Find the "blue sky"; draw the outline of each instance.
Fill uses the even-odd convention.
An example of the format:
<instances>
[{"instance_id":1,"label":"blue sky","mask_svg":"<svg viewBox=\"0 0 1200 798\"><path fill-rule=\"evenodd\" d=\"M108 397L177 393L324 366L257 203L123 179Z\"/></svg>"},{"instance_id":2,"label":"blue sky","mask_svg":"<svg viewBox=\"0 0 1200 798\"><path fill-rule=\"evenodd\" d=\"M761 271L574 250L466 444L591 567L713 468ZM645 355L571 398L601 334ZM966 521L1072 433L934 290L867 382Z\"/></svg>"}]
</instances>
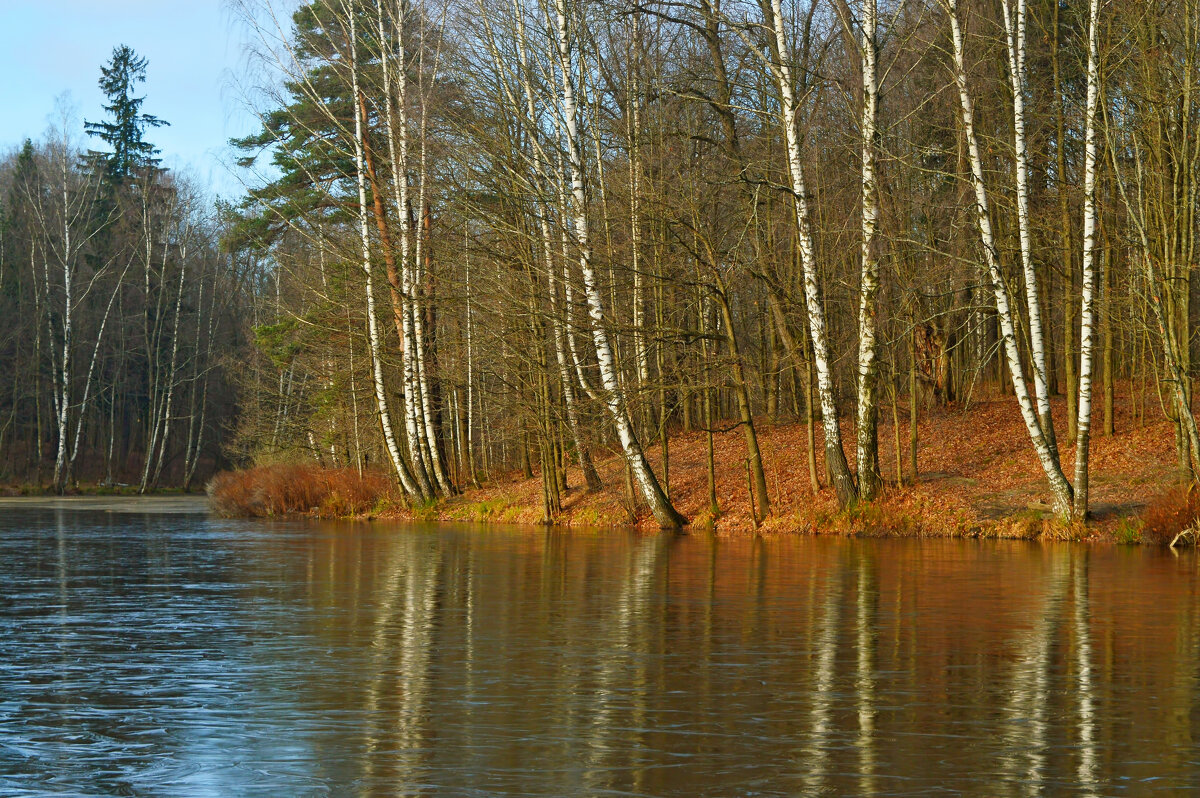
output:
<instances>
[{"instance_id":1,"label":"blue sky","mask_svg":"<svg viewBox=\"0 0 1200 798\"><path fill-rule=\"evenodd\" d=\"M245 109L236 85L249 35L228 9L226 0L0 0L0 150L16 148L25 137L42 138L54 114L56 97L67 91L75 108L75 136L84 143L82 121L102 119L102 95L97 86L100 66L108 60L114 47L124 42L150 61L142 92L147 98L142 110L171 122L171 126L150 131L148 138L161 149L164 166L192 174L203 186L230 198L240 193L241 181L223 165L228 161L227 139L255 130L255 118Z\"/></svg>"}]
</instances>

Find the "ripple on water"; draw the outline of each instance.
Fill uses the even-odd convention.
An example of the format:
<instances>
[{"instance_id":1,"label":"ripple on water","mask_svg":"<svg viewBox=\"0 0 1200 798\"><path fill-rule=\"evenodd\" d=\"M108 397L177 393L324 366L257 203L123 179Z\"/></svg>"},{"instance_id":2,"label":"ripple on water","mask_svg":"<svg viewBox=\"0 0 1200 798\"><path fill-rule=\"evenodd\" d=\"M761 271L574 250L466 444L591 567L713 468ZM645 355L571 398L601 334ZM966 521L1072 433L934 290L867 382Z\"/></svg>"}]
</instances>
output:
<instances>
[{"instance_id":1,"label":"ripple on water","mask_svg":"<svg viewBox=\"0 0 1200 798\"><path fill-rule=\"evenodd\" d=\"M1196 724L1200 643L1196 559L1138 550L939 541L752 540L559 534L539 530L218 521L199 515L113 513L24 506L0 514L0 795L304 796L345 795L697 795L1176 794L1200 790Z\"/></svg>"}]
</instances>

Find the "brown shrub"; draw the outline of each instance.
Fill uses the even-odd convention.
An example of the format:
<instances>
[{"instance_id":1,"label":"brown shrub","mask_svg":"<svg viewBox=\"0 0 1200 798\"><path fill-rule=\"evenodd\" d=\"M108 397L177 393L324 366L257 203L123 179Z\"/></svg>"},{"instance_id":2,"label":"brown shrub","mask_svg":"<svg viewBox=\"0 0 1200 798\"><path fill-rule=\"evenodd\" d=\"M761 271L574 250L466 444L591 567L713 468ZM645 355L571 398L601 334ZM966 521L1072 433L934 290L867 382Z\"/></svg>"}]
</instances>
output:
<instances>
[{"instance_id":1,"label":"brown shrub","mask_svg":"<svg viewBox=\"0 0 1200 798\"><path fill-rule=\"evenodd\" d=\"M367 471L360 476L354 468L330 469L311 464L277 464L218 474L208 483L207 490L214 512L231 517L256 517L313 514L324 516L347 516L369 513L382 499L393 499L391 481L381 472Z\"/></svg>"},{"instance_id":2,"label":"brown shrub","mask_svg":"<svg viewBox=\"0 0 1200 798\"><path fill-rule=\"evenodd\" d=\"M1142 518L1141 541L1148 543L1168 546L1179 532L1195 524L1200 514L1200 494L1193 485L1176 487L1153 498L1143 512Z\"/></svg>"}]
</instances>

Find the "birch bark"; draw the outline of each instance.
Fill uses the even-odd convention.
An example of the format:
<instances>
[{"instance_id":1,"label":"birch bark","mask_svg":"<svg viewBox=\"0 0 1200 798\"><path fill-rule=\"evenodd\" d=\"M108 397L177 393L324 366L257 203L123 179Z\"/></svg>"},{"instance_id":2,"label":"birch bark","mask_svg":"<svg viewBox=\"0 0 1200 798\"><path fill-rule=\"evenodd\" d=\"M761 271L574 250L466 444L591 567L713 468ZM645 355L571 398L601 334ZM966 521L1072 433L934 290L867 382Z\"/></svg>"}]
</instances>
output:
<instances>
[{"instance_id":1,"label":"birch bark","mask_svg":"<svg viewBox=\"0 0 1200 798\"><path fill-rule=\"evenodd\" d=\"M626 460L657 522L664 528L677 528L686 524L686 519L673 507L649 465L634 433L617 374L612 349L605 326L603 301L594 269L589 241L587 208L583 179L583 159L572 73L571 42L567 21L566 0L555 0L553 20L562 85L561 110L566 131L567 159L570 175L575 244L578 251L593 340L596 351L606 404L617 431Z\"/></svg>"},{"instance_id":2,"label":"birch bark","mask_svg":"<svg viewBox=\"0 0 1200 798\"><path fill-rule=\"evenodd\" d=\"M398 303L393 295L393 308L399 305L398 331L401 342L402 355L403 413L413 476L424 495L433 496L433 485L428 472L419 417L419 383L416 377L413 295L415 283L411 261L411 234L409 185L407 48L404 27L406 19L405 0L396 0L396 96L394 101L391 83L391 70L386 50L380 55L385 101L384 119L393 179L393 198L400 230L400 274L389 273L390 289L401 298ZM384 22L383 0L377 0L377 17L381 46L387 41Z\"/></svg>"},{"instance_id":3,"label":"birch bark","mask_svg":"<svg viewBox=\"0 0 1200 798\"><path fill-rule=\"evenodd\" d=\"M180 323L182 312L183 290L186 278L187 242L190 226L186 224L179 242L180 273L173 316L171 355L168 369L166 395L163 401L161 415L161 431L157 456L152 478L148 484L144 473L141 489L142 494L149 487L157 486L165 459L171 426L171 415L177 380Z\"/></svg>"},{"instance_id":4,"label":"birch bark","mask_svg":"<svg viewBox=\"0 0 1200 798\"><path fill-rule=\"evenodd\" d=\"M555 354L568 422L576 452L577 459L583 473L586 487L589 492L595 492L604 487L583 437L574 385L574 379L568 361L558 303L557 270L553 254L553 242L547 213L545 208L539 219L539 225L551 307L551 323ZM522 82L526 98L528 118L532 124L536 119L533 95L526 70L523 22L519 22L519 45L522 62ZM538 173L537 178L543 191L547 190L545 175ZM538 164L545 163L541 152L534 155ZM536 131L530 135L536 140Z\"/></svg>"},{"instance_id":5,"label":"birch bark","mask_svg":"<svg viewBox=\"0 0 1200 798\"><path fill-rule=\"evenodd\" d=\"M878 92L877 71L878 44L877 37L877 0L863 0L861 53L863 90L862 125L862 223L857 400L857 465L859 497L867 502L877 498L882 489L878 455L878 411L877 300L880 267L876 239L880 216L876 170Z\"/></svg>"},{"instance_id":6,"label":"birch bark","mask_svg":"<svg viewBox=\"0 0 1200 798\"><path fill-rule=\"evenodd\" d=\"M638 76L638 62L640 39L639 15L635 12L631 15L632 33L632 50L629 68L630 79L629 96L630 121L628 129L629 142L630 232L631 262L633 277L633 342L638 391L644 390L649 381L648 354L644 327L645 305L641 256L642 241L640 200L641 196L640 106L641 100Z\"/></svg>"},{"instance_id":7,"label":"birch bark","mask_svg":"<svg viewBox=\"0 0 1200 798\"><path fill-rule=\"evenodd\" d=\"M974 126L974 110L967 83L963 34L958 15L958 0L943 0L950 19L953 48L954 73L959 96L961 117L968 150L975 201L976 222L984 253L986 270L991 281L1003 345L1015 393L1026 428L1049 483L1056 512L1067 517L1072 511L1072 488L1065 478L1056 454L1045 438L1037 412L1029 393L1019 352L1008 286L1002 273L991 223L988 197L984 180L982 159Z\"/></svg>"},{"instance_id":8,"label":"birch bark","mask_svg":"<svg viewBox=\"0 0 1200 798\"><path fill-rule=\"evenodd\" d=\"M54 484L61 493L65 487L63 480L65 473L68 442L68 418L71 393L71 355L73 343L73 307L74 303L73 286L74 271L73 264L73 253L68 194L68 164L64 141L64 151L62 155L62 181L61 188L63 247L61 261L64 285L64 310L62 324L61 356L60 365L61 372L58 383L60 393L56 406L57 414L58 442L54 470Z\"/></svg>"},{"instance_id":9,"label":"birch bark","mask_svg":"<svg viewBox=\"0 0 1200 798\"><path fill-rule=\"evenodd\" d=\"M1097 217L1096 194L1097 150L1096 118L1099 98L1098 29L1100 0L1089 0L1089 10L1084 179L1082 279L1079 391L1074 486L1074 514L1081 519L1086 519L1088 506L1090 431L1092 404L1092 377L1095 345L1094 336L1096 287L1096 239Z\"/></svg>"},{"instance_id":10,"label":"birch bark","mask_svg":"<svg viewBox=\"0 0 1200 798\"><path fill-rule=\"evenodd\" d=\"M376 315L367 213L362 114L358 104L354 103L355 126L354 139L355 166L358 195L358 214L362 268L364 272L367 304L368 338L377 408L388 454L403 488L409 496L428 503L432 497L417 484L400 451L393 429L387 402L380 350L382 346ZM351 79L353 96L359 96L359 89L355 14L350 10Z\"/></svg>"},{"instance_id":11,"label":"birch bark","mask_svg":"<svg viewBox=\"0 0 1200 798\"><path fill-rule=\"evenodd\" d=\"M1025 121L1025 96L1027 83L1026 32L1027 15L1026 0L1016 0L1016 17L1012 12L1012 0L1001 0L1004 16L1011 91L1013 96L1014 148L1018 234L1030 332L1030 349L1036 402L1040 425L1047 445L1057 458L1057 447L1049 401L1047 358L1037 278L1032 259L1032 236L1030 227L1028 182L1029 170Z\"/></svg>"},{"instance_id":12,"label":"birch bark","mask_svg":"<svg viewBox=\"0 0 1200 798\"><path fill-rule=\"evenodd\" d=\"M416 375L419 391L423 441L430 468L438 485L444 494L451 495L454 491L441 460L439 448L438 427L436 423L427 353L431 352L436 340L436 319L432 293L420 301L422 290L432 284L432 258L430 250L431 220L427 196L428 177L427 160L427 111L423 101L419 133L420 137L418 212L418 227L414 257L414 266L418 276L413 287L414 352L416 359ZM427 309L430 320L428 337L425 330Z\"/></svg>"},{"instance_id":13,"label":"birch bark","mask_svg":"<svg viewBox=\"0 0 1200 798\"><path fill-rule=\"evenodd\" d=\"M780 0L770 0L771 21L777 60L771 67L781 98L780 114L785 136L789 175L793 194L804 291L807 303L809 325L825 441L826 467L842 507L849 507L858 500L858 491L848 465L842 443L824 313L820 297L811 219L807 201L807 190L799 140L797 107Z\"/></svg>"}]
</instances>

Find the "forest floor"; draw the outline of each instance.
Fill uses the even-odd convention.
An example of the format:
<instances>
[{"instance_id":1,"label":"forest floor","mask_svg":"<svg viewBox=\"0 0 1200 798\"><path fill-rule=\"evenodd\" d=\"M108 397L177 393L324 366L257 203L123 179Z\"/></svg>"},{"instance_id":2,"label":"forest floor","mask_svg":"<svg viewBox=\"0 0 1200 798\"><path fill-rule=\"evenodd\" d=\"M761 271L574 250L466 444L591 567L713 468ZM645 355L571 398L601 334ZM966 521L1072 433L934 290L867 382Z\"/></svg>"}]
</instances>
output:
<instances>
[{"instance_id":1,"label":"forest floor","mask_svg":"<svg viewBox=\"0 0 1200 798\"><path fill-rule=\"evenodd\" d=\"M825 476L820 425L816 429L817 470L823 487L814 495L810 484L806 425L802 423L772 423L766 418L755 420L766 473L771 512L758 526L759 533L814 533L921 536L1088 537L1112 538L1124 519L1137 518L1153 499L1179 485L1173 430L1151 393L1144 423L1135 419L1127 383L1120 385L1114 411L1115 435L1104 436L1102 408L1095 408L1091 449L1091 517L1087 527L1065 527L1053 519L1046 481L1012 396L921 410L918 426L918 481L912 485L909 472L907 409L900 407L900 440L906 485L896 482L896 452L890 405L882 407L879 433L881 470L888 485L881 501L842 514ZM537 524L544 519L540 476L528 479L511 473L424 511L393 510L386 515L412 518ZM597 493L584 492L579 467L569 468L562 513L553 520L559 525L595 527L632 524L622 462L616 452L594 453L605 487ZM720 512L714 527L721 533L752 533L756 527L751 515L742 428L715 434L716 486ZM677 433L669 439L670 495L676 507L697 526L709 524L706 433ZM1065 399L1052 403L1059 440L1066 439ZM1073 472L1074 446L1059 446L1068 480ZM638 505L636 525L649 529L655 524L646 507ZM647 448L648 458L661 476L661 446ZM853 467L852 425L843 423L843 437Z\"/></svg>"}]
</instances>

